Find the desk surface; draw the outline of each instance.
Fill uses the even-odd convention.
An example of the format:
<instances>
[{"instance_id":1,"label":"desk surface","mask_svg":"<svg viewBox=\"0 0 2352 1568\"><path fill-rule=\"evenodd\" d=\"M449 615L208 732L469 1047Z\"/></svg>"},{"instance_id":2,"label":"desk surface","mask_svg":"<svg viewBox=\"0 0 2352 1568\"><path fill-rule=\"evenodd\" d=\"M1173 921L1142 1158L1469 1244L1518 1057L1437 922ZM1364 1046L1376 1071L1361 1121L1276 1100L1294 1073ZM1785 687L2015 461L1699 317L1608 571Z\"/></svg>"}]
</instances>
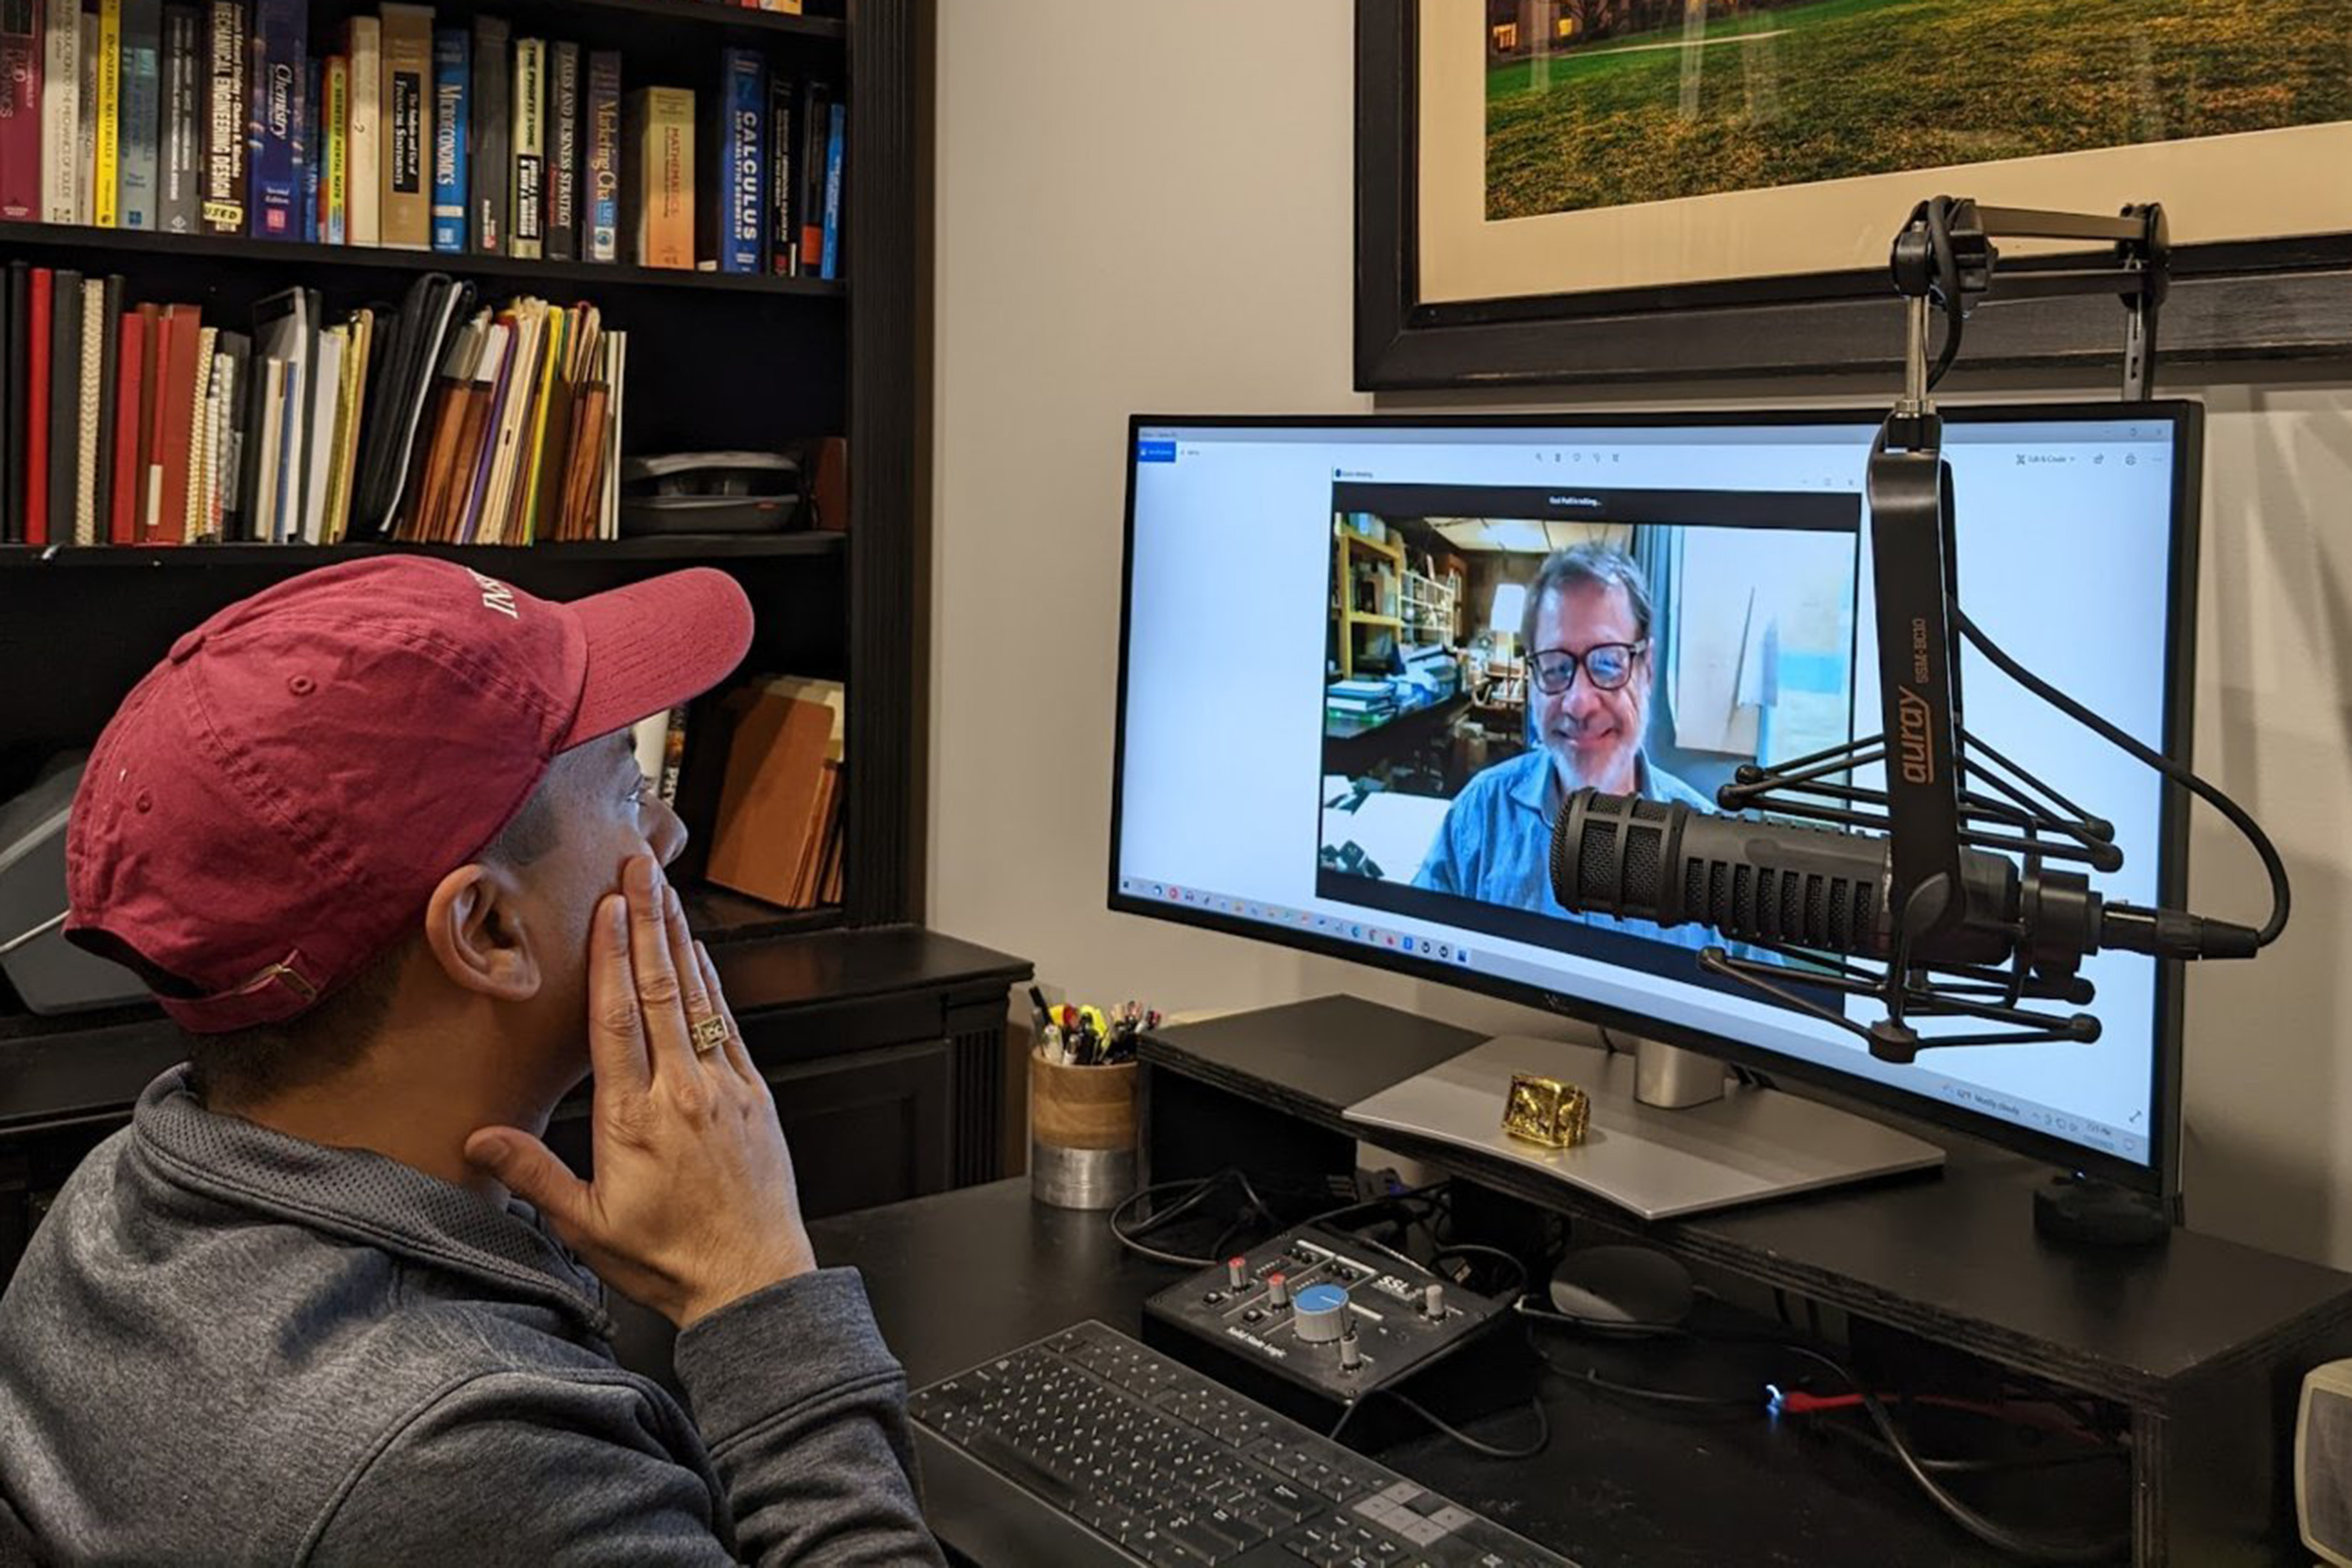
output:
<instances>
[{"instance_id":1,"label":"desk surface","mask_svg":"<svg viewBox=\"0 0 2352 1568\"><path fill-rule=\"evenodd\" d=\"M1865 1564L1886 1568L2001 1562L1940 1519L1888 1463L1762 1413L1683 1412L1625 1403L1550 1375L1539 1381L1554 1436L1539 1458L1512 1462L1476 1459L1435 1436L1415 1436L1377 1453L1382 1462L1593 1568L1717 1568L1725 1563ZM1025 1179L1018 1178L828 1219L810 1227L821 1262L861 1268L883 1332L917 1387L1089 1317L1138 1335L1144 1299L1183 1275L1118 1248L1101 1216L1033 1204ZM1602 1347L1559 1342L1550 1352L1562 1365L1593 1364L1618 1380L1715 1391L1752 1385L1726 1346L1651 1344ZM1530 1420L1524 1409L1470 1422L1473 1433L1501 1444L1523 1443Z\"/></svg>"},{"instance_id":2,"label":"desk surface","mask_svg":"<svg viewBox=\"0 0 2352 1568\"><path fill-rule=\"evenodd\" d=\"M1530 1201L1636 1231L1675 1250L2025 1370L2147 1407L2165 1407L2184 1379L2217 1373L2268 1347L2337 1331L2352 1314L2352 1275L2183 1229L2166 1246L2139 1251L2065 1248L2044 1240L2032 1229L2032 1195L2048 1168L1965 1138L1923 1127L1913 1129L1951 1151L1942 1175L1811 1194L1651 1226L1535 1171L1493 1155L1386 1133L1378 1142ZM1478 1034L1342 995L1223 1016L1146 1037L1140 1053L1147 1063L1224 1088L1335 1131L1361 1132L1343 1121L1344 1108L1478 1044Z\"/></svg>"}]
</instances>

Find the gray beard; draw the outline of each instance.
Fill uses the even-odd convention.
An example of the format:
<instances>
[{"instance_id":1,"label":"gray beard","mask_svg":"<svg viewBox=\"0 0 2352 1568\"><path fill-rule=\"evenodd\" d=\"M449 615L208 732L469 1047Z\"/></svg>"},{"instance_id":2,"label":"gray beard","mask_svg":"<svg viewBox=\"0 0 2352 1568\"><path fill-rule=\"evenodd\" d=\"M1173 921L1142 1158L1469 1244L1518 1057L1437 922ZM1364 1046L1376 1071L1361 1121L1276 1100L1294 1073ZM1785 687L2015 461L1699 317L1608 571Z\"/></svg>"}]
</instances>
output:
<instances>
[{"instance_id":1,"label":"gray beard","mask_svg":"<svg viewBox=\"0 0 2352 1568\"><path fill-rule=\"evenodd\" d=\"M1581 775L1582 771L1558 747L1547 742L1546 748L1552 761L1554 777L1563 795L1581 787L1603 788L1600 782ZM1625 768L1626 776L1609 790L1613 793L1638 794L1642 776L1641 753L1638 750L1632 753L1631 760Z\"/></svg>"}]
</instances>

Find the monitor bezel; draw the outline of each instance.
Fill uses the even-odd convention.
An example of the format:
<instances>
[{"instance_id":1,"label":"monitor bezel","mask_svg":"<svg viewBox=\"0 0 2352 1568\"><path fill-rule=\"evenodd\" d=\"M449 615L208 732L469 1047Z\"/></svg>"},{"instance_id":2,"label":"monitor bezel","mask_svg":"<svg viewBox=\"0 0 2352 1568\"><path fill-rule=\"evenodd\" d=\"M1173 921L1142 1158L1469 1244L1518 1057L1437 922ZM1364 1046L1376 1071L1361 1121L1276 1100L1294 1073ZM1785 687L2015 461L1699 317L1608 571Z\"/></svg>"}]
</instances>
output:
<instances>
[{"instance_id":1,"label":"monitor bezel","mask_svg":"<svg viewBox=\"0 0 2352 1568\"><path fill-rule=\"evenodd\" d=\"M2158 1036L2151 1074L2152 1152L2146 1165L1988 1115L1724 1037L1506 978L1186 905L1123 893L1118 888L1131 631L1139 439L1146 427L1339 429L1556 429L1762 427L1848 424L1866 430L1883 422L1884 408L1843 406L1803 409L1486 414L1390 413L1311 416L1131 414L1127 429L1117 682L1107 896L1110 911L1140 915L1369 965L1415 980L1445 984L1705 1053L1730 1064L1902 1115L2175 1203L2179 1194L2184 965L2158 960L2154 1016ZM2171 530L2172 582L2167 610L2163 751L2184 765L2190 764L2199 540L2200 531L2203 406L2193 399L2138 402L1945 403L1940 411L1953 424L2145 421L2167 424L2173 450ZM2168 780L2161 789L2158 835L2158 899L2168 908L2183 905L2187 884L2188 792Z\"/></svg>"}]
</instances>

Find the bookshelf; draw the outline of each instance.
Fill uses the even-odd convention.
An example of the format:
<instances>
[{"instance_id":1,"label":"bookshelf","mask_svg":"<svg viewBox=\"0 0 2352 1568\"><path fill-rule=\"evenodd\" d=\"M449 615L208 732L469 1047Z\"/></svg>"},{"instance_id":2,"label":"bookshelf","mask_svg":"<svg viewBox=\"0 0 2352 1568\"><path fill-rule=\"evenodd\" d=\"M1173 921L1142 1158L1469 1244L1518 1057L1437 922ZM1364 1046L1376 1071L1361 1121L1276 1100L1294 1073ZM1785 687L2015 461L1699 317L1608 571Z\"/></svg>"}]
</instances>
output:
<instances>
[{"instance_id":1,"label":"bookshelf","mask_svg":"<svg viewBox=\"0 0 2352 1568\"><path fill-rule=\"evenodd\" d=\"M843 681L847 700L843 899L837 906L790 910L698 880L719 785L714 692L694 707L677 804L695 838L677 870L692 921L730 970L790 978L735 999L762 1038L813 1040L846 1059L879 1051L939 1053L940 1071L887 1076L954 1096L906 1123L951 1128L957 1144L946 1163L959 1182L997 1174L1005 989L1028 964L920 931L920 711L926 353L919 321L927 284L929 6L920 0L812 0L799 17L695 0L439 0L436 25L504 16L513 31L623 52L625 85L667 81L715 92L722 47L758 48L773 69L829 76L851 108L836 280L0 221L0 260L122 276L131 300L194 302L213 320L242 325L256 301L295 284L318 289L327 314L399 299L413 279L431 271L473 281L485 303L528 291L559 304L589 300L631 338L623 431L625 453L773 448L816 436L845 436L850 452L845 531L489 546L217 543L98 547L0 545L0 797L16 793L54 752L89 746L121 700L181 633L220 607L292 574L369 552L410 549L457 560L548 598L570 598L689 564L733 574L756 605L759 631L741 674L786 673ZM177 1037L146 1006L47 1018L31 1016L0 981L0 1274L9 1266L7 1194L41 1185L44 1155L23 1141L46 1129L102 1131L120 1118ZM376 9L355 0L312 0L311 49L346 17ZM827 1132L795 1126L804 1160L823 1158ZM877 1130L851 1117L839 1125L845 1148Z\"/></svg>"},{"instance_id":2,"label":"bookshelf","mask_svg":"<svg viewBox=\"0 0 2352 1568\"><path fill-rule=\"evenodd\" d=\"M124 270L126 258L160 257L184 276L246 275L282 281L294 272L326 268L330 277L365 286L371 273L393 279L436 271L473 278L484 284L546 291L560 284L576 284L598 297L649 287L841 300L846 295L846 279L721 273L711 270L642 267L624 262L568 261L257 239L245 237L166 234L46 223L12 223L4 225L6 255L53 259L89 271ZM689 0L660 0L664 4L687 4Z\"/></svg>"},{"instance_id":3,"label":"bookshelf","mask_svg":"<svg viewBox=\"0 0 2352 1568\"><path fill-rule=\"evenodd\" d=\"M254 568L274 572L323 565L372 554L413 553L454 560L483 571L514 565L517 550L506 547L352 542L335 545L277 545L243 542L185 546L46 546L0 545L0 570L17 568L48 571L167 568L191 570ZM530 546L534 563L643 560L668 566L772 557L837 557L846 552L845 536L816 530L777 534L705 537L687 540L640 537L594 542L548 542Z\"/></svg>"},{"instance_id":4,"label":"bookshelf","mask_svg":"<svg viewBox=\"0 0 2352 1568\"><path fill-rule=\"evenodd\" d=\"M1335 583L1333 614L1336 668L1341 679L1352 678L1358 659L1368 651L1358 633L1365 631L1387 635L1391 644L1406 624L1394 610L1402 607L1397 597L1405 556L1401 544L1373 539L1342 524L1336 527ZM1366 610L1356 607L1364 585L1373 586L1380 608Z\"/></svg>"}]
</instances>

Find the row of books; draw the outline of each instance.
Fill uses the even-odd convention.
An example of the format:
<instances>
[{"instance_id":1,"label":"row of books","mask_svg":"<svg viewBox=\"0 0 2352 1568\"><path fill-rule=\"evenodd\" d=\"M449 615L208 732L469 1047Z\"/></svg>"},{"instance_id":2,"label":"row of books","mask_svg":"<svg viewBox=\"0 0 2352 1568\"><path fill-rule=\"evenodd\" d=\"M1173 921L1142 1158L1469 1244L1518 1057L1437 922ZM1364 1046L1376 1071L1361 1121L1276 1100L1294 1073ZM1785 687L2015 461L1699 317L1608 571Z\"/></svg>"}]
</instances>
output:
<instances>
[{"instance_id":1,"label":"row of books","mask_svg":"<svg viewBox=\"0 0 2352 1568\"><path fill-rule=\"evenodd\" d=\"M840 902L842 895L842 806L845 692L838 681L778 676L730 691L719 707L729 727L725 763L705 877L711 882L794 910Z\"/></svg>"},{"instance_id":2,"label":"row of books","mask_svg":"<svg viewBox=\"0 0 2352 1568\"><path fill-rule=\"evenodd\" d=\"M554 307L530 297L476 311L471 286L434 273L414 281L399 308L364 307L331 321L315 290L295 287L263 300L236 326L210 320L199 304L128 302L122 279L15 263L0 310L0 543L158 546L217 542L331 544L353 537L505 544L617 537L621 377L626 334L604 330L594 306Z\"/></svg>"},{"instance_id":3,"label":"row of books","mask_svg":"<svg viewBox=\"0 0 2352 1568\"><path fill-rule=\"evenodd\" d=\"M495 310L484 308L460 328L445 353L427 419L417 479L404 504L394 537L422 542L521 545L540 541L572 542L616 537L622 395L625 386L626 333L604 330L597 308L583 304L565 308L525 297Z\"/></svg>"},{"instance_id":4,"label":"row of books","mask_svg":"<svg viewBox=\"0 0 2352 1568\"><path fill-rule=\"evenodd\" d=\"M360 246L836 278L847 109L827 77L772 71L756 50L725 49L707 86L645 85L625 92L621 54L512 32L498 16L436 29L430 5L394 3L347 17L314 56L304 0L11 0L0 5L0 218Z\"/></svg>"},{"instance_id":5,"label":"row of books","mask_svg":"<svg viewBox=\"0 0 2352 1568\"><path fill-rule=\"evenodd\" d=\"M845 689L836 681L779 676L756 679L724 696L717 712L725 729L724 771L706 878L716 884L792 909L840 904L843 897L843 804ZM639 767L665 803L676 805L690 710L684 704L638 721L632 732Z\"/></svg>"},{"instance_id":6,"label":"row of books","mask_svg":"<svg viewBox=\"0 0 2352 1568\"><path fill-rule=\"evenodd\" d=\"M202 308L192 304L125 305L122 279L15 264L8 271L6 301L0 313L0 542L34 543L178 542L240 531L257 492L252 467L243 462L242 433L250 426L253 337L205 321Z\"/></svg>"}]
</instances>

